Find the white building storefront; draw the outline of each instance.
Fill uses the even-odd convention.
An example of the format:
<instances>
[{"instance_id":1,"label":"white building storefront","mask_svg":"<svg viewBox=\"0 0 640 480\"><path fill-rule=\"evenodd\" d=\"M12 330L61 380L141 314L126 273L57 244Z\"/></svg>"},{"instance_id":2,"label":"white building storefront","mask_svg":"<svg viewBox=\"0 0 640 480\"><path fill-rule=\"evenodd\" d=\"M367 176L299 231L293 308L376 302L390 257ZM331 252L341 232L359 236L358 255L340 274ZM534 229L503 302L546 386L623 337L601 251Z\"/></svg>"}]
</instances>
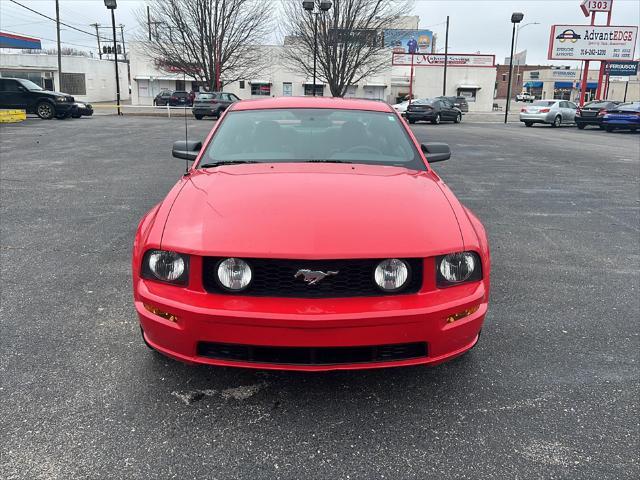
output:
<instances>
[{"instance_id":1,"label":"white building storefront","mask_svg":"<svg viewBox=\"0 0 640 480\"><path fill-rule=\"evenodd\" d=\"M233 82L224 86L224 91L236 94L240 99L258 98L268 96L308 96L313 94L313 79L304 76L288 67L282 58L282 51L287 46L277 45L266 45L257 47L263 50L267 66L257 78L250 78ZM131 44L130 52L132 87L132 105L152 105L155 96L163 89L172 90L198 91L202 88L192 79L182 74L162 70L148 57L143 43ZM468 99L470 111L490 111L492 107L496 69L492 61L479 65L472 63L467 65L449 64L447 76L447 96L463 95ZM344 96L376 99L394 103L409 93L410 65L392 65L392 50L386 53L389 58L388 67L375 76L364 78L356 84L348 87ZM443 65L414 67L414 81L413 90L416 97L433 97L442 95ZM317 80L316 95L330 96L329 86ZM494 56L484 55L485 59Z\"/></svg>"},{"instance_id":2,"label":"white building storefront","mask_svg":"<svg viewBox=\"0 0 640 480\"><path fill-rule=\"evenodd\" d=\"M91 57L62 55L62 65L63 77L61 83L57 65L57 55L42 54L2 53L0 57L0 76L23 78L30 80L49 90L55 90L72 95L79 101L90 102L100 102L115 101L116 97L115 66L113 61L96 59ZM120 85L121 99L126 101L129 97L128 75L126 63L119 62L118 66Z\"/></svg>"}]
</instances>

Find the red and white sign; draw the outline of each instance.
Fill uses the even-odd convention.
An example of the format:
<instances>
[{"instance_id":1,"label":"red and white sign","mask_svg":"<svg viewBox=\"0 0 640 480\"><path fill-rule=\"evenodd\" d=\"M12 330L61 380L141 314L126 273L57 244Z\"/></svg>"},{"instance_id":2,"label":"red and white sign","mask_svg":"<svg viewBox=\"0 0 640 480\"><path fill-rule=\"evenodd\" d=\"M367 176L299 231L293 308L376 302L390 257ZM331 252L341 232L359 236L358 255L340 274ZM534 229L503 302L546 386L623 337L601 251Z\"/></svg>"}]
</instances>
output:
<instances>
[{"instance_id":1,"label":"red and white sign","mask_svg":"<svg viewBox=\"0 0 640 480\"><path fill-rule=\"evenodd\" d=\"M591 12L611 12L613 0L582 0L581 8L585 16L588 17Z\"/></svg>"},{"instance_id":2,"label":"red and white sign","mask_svg":"<svg viewBox=\"0 0 640 480\"><path fill-rule=\"evenodd\" d=\"M552 25L551 30L548 54L548 59L553 60L633 60L635 52L638 30L638 26L605 26L583 25Z\"/></svg>"},{"instance_id":3,"label":"red and white sign","mask_svg":"<svg viewBox=\"0 0 640 480\"><path fill-rule=\"evenodd\" d=\"M445 54L421 54L393 53L392 61L392 65L399 66L411 66L413 57L413 66L417 67L426 66L444 66L445 58ZM471 54L447 54L447 67L495 67L495 55Z\"/></svg>"}]
</instances>

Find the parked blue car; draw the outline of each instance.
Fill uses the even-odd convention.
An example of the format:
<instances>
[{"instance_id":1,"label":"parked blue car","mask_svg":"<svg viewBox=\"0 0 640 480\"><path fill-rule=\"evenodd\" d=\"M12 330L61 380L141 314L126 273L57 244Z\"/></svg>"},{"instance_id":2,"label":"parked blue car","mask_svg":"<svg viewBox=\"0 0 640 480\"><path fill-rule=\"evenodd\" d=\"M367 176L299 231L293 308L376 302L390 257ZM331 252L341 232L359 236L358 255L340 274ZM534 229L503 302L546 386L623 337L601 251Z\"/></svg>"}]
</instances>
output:
<instances>
[{"instance_id":1,"label":"parked blue car","mask_svg":"<svg viewBox=\"0 0 640 480\"><path fill-rule=\"evenodd\" d=\"M602 120L602 124L607 131L610 132L616 129L621 129L635 131L640 129L640 102L634 102L619 105L605 114Z\"/></svg>"}]
</instances>

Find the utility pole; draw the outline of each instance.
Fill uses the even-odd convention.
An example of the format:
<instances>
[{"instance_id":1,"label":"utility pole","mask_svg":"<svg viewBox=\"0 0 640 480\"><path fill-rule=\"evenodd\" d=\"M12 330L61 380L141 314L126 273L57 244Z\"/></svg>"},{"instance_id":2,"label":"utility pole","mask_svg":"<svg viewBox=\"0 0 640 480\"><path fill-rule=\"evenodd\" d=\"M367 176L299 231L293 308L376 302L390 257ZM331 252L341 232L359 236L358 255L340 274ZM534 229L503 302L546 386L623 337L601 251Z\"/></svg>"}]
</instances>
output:
<instances>
[{"instance_id":1,"label":"utility pole","mask_svg":"<svg viewBox=\"0 0 640 480\"><path fill-rule=\"evenodd\" d=\"M57 89L61 91L62 78L61 55L60 27L59 4L59 0L56 0L55 4L56 12L56 21L57 43L57 52L58 74L58 82L59 84Z\"/></svg>"},{"instance_id":2,"label":"utility pole","mask_svg":"<svg viewBox=\"0 0 640 480\"><path fill-rule=\"evenodd\" d=\"M147 15L148 33L148 40L150 41L152 40L151 29L151 25L150 8L148 4L147 6Z\"/></svg>"},{"instance_id":3,"label":"utility pole","mask_svg":"<svg viewBox=\"0 0 640 480\"><path fill-rule=\"evenodd\" d=\"M442 96L446 96L447 73L448 59L448 48L449 26L449 16L447 16L446 23L445 46L445 59L444 63L443 82L443 87Z\"/></svg>"},{"instance_id":4,"label":"utility pole","mask_svg":"<svg viewBox=\"0 0 640 480\"><path fill-rule=\"evenodd\" d=\"M123 56L127 65L127 83L130 84L131 77L130 74L130 63L128 57L127 59L124 32L124 25L120 23L119 28L120 26L121 36L121 40L123 52Z\"/></svg>"},{"instance_id":5,"label":"utility pole","mask_svg":"<svg viewBox=\"0 0 640 480\"><path fill-rule=\"evenodd\" d=\"M96 24L92 24L89 26L94 26L96 30L96 34L98 46L98 51L99 59L102 59L102 54L100 40L99 31L99 27L100 27L98 23L94 23Z\"/></svg>"}]
</instances>

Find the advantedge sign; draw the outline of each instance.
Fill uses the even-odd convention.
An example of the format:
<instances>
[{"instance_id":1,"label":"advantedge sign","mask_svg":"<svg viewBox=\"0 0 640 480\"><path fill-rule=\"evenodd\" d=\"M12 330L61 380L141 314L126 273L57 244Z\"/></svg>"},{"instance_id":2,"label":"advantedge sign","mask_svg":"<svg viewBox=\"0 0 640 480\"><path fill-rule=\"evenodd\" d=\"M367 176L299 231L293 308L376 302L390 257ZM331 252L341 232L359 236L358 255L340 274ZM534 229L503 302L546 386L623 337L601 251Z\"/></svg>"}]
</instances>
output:
<instances>
[{"instance_id":1,"label":"advantedge sign","mask_svg":"<svg viewBox=\"0 0 640 480\"><path fill-rule=\"evenodd\" d=\"M602 26L580 25L554 25L551 29L549 44L548 59L553 60L633 60L638 31L638 26Z\"/></svg>"}]
</instances>

